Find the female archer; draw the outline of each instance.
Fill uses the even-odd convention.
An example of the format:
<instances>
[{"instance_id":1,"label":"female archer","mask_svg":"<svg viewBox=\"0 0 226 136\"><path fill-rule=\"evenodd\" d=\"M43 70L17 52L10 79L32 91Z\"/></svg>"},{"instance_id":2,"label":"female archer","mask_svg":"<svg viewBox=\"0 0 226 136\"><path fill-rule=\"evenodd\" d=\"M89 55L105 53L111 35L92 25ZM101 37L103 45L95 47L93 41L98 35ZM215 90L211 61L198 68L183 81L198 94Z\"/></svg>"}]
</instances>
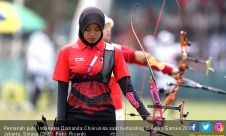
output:
<instances>
[{"instance_id":1,"label":"female archer","mask_svg":"<svg viewBox=\"0 0 226 136\"><path fill-rule=\"evenodd\" d=\"M121 88L122 92L133 106L136 109L143 119L151 122L152 119L149 112L146 109L134 90L131 82L130 75L125 63L121 50L115 47L110 43L103 41L103 31L105 23L104 13L100 9L93 7L88 7L82 11L79 20L79 39L74 43L66 45L60 50L56 64L53 79L58 82L58 92L57 113L57 117L55 125L60 127L63 126L69 127L74 126L87 127L98 127L102 126L109 127L115 127L116 125L115 108L112 101L110 84L111 74L113 72L115 79ZM74 133L83 132L91 136L108 136L116 131L108 129L107 131L97 130L78 130L70 131L70 133ZM72 84L70 93L68 97L68 91L69 81ZM64 131L63 131L65 133L69 133Z\"/></svg>"}]
</instances>

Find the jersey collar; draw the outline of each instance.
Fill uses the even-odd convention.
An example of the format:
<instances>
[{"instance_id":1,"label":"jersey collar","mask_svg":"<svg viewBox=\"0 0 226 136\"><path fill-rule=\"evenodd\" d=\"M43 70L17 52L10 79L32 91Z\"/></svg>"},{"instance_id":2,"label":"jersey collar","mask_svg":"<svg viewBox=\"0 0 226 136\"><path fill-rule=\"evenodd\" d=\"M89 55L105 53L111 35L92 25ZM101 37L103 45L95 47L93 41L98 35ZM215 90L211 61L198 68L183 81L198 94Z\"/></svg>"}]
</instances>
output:
<instances>
[{"instance_id":1,"label":"jersey collar","mask_svg":"<svg viewBox=\"0 0 226 136\"><path fill-rule=\"evenodd\" d=\"M78 39L77 44L80 50L82 50L86 48L91 48L91 47L85 45L81 40L82 39ZM105 45L105 41L102 39L103 40L99 40L101 41L95 46L93 48L97 48L98 50L102 50L103 49Z\"/></svg>"}]
</instances>

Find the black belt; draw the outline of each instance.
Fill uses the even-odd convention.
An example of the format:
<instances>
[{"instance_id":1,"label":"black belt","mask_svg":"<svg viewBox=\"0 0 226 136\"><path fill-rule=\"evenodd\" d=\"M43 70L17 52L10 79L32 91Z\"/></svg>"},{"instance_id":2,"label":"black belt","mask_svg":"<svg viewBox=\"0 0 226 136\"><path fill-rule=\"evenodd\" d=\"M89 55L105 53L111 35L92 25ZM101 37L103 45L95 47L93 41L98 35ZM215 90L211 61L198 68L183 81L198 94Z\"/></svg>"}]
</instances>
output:
<instances>
[{"instance_id":1,"label":"black belt","mask_svg":"<svg viewBox=\"0 0 226 136\"><path fill-rule=\"evenodd\" d=\"M77 91L73 88L72 87L71 93L77 97L81 100L89 104L95 104L104 100L110 100L111 102L111 98L109 93L106 93L93 98L89 98Z\"/></svg>"}]
</instances>

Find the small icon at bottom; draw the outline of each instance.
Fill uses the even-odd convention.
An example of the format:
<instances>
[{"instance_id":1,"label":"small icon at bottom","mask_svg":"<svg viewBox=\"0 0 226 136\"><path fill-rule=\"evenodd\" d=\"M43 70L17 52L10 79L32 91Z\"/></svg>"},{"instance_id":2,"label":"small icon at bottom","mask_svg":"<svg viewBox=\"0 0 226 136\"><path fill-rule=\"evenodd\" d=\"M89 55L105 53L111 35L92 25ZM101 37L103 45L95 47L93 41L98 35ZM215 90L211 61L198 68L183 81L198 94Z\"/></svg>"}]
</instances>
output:
<instances>
[{"instance_id":1,"label":"small icon at bottom","mask_svg":"<svg viewBox=\"0 0 226 136\"><path fill-rule=\"evenodd\" d=\"M198 132L199 130L199 123L197 122L191 122L189 128L190 131L193 132Z\"/></svg>"}]
</instances>

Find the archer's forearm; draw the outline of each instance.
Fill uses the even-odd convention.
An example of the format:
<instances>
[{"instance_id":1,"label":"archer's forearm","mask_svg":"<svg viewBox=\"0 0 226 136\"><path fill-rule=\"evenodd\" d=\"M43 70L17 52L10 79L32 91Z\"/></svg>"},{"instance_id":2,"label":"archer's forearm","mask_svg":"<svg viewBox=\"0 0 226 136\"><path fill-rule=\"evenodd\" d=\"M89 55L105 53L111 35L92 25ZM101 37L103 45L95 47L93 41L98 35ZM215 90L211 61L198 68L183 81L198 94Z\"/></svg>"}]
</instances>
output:
<instances>
[{"instance_id":1,"label":"archer's forearm","mask_svg":"<svg viewBox=\"0 0 226 136\"><path fill-rule=\"evenodd\" d=\"M136 51L127 47L128 46L121 46L121 50L124 58L127 63L136 64L146 66L148 66L148 63L146 59L145 54L141 51ZM162 73L170 75L175 72L174 68L173 67L166 64L162 62L161 62L154 57L147 53L146 54L148 59L150 62L152 70L153 68L156 71L161 71Z\"/></svg>"},{"instance_id":2,"label":"archer's forearm","mask_svg":"<svg viewBox=\"0 0 226 136\"><path fill-rule=\"evenodd\" d=\"M57 108L57 125L60 126L65 125L63 124L66 119L66 105L67 101L68 89L68 83L60 81L58 81L58 93Z\"/></svg>"},{"instance_id":3,"label":"archer's forearm","mask_svg":"<svg viewBox=\"0 0 226 136\"><path fill-rule=\"evenodd\" d=\"M119 84L123 93L126 97L127 99L133 106L138 112L145 121L146 117L150 115L150 114L147 110L143 104L140 100L133 88L132 83L130 77L125 77L119 80L118 81Z\"/></svg>"}]
</instances>

